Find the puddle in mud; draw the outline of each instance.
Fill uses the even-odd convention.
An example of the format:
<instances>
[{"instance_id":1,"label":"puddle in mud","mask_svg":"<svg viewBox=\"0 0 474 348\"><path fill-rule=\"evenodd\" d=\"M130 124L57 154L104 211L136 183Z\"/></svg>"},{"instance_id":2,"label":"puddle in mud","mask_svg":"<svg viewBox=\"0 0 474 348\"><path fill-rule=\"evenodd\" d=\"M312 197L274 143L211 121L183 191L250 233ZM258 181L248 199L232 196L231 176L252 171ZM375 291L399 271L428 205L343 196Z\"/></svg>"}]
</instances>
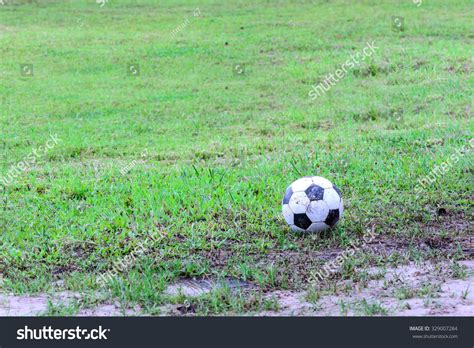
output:
<instances>
[{"instance_id":1,"label":"puddle in mud","mask_svg":"<svg viewBox=\"0 0 474 348\"><path fill-rule=\"evenodd\" d=\"M172 296L180 294L190 297L194 297L208 293L214 290L219 288L226 287L233 291L242 290L249 290L256 287L254 285L237 279L231 278L226 278L225 280L219 281L208 279L182 279L171 285L165 290L165 294Z\"/></svg>"}]
</instances>

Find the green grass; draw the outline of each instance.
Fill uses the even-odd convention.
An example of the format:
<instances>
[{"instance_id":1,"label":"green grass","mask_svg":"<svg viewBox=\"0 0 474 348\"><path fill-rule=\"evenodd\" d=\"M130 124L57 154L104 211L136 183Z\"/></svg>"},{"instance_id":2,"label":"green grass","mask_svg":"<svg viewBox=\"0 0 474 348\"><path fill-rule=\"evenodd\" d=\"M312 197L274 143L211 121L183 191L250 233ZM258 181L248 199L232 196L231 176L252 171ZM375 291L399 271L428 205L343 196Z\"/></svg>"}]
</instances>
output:
<instances>
[{"instance_id":1,"label":"green grass","mask_svg":"<svg viewBox=\"0 0 474 348\"><path fill-rule=\"evenodd\" d=\"M366 316L370 316L379 315L383 316L388 314L388 312L386 308L385 308L380 304L376 302L370 303L366 301L366 299L361 300L363 301L358 302L355 306L355 311L360 314Z\"/></svg>"},{"instance_id":2,"label":"green grass","mask_svg":"<svg viewBox=\"0 0 474 348\"><path fill-rule=\"evenodd\" d=\"M151 314L167 299L162 294L167 284L181 277L235 277L258 284L264 290L305 288L310 271L324 262L309 253L337 247L344 248L372 225L384 238L413 243L435 232L423 229L426 225L443 227L435 212L443 206L454 223L472 216L472 155L467 153L417 199L413 193L418 181L472 139L472 7L469 1L425 1L419 8L410 1L276 1L192 1L110 0L102 7L93 1L9 0L0 9L0 98L1 156L0 177L55 133L62 141L3 190L1 203L0 266L3 292L30 293L58 290L52 282L63 278L65 289L76 291L99 291L96 278L132 252L147 235L157 239L143 256L110 284L111 296L130 306L138 303ZM345 216L336 229L321 237L293 234L280 217L280 201L287 186L302 175L322 175L341 187L345 201ZM375 41L379 49L370 59L356 67L319 99L311 100L307 94L313 84L332 73L354 53L361 51L367 41ZM234 295L225 293L225 302L211 296L195 301L198 313L247 312L249 299L229 299ZM353 264L388 261L361 254ZM33 76L21 76L19 64L33 64ZM404 31L393 29L392 16L404 17ZM130 76L126 70L129 63L139 64L140 76ZM380 308L361 306L365 314L384 314ZM350 277L354 268L346 264L344 277ZM183 23L187 23L174 37L170 34ZM235 73L236 64L245 67L242 74ZM270 301L262 308L274 308ZM192 16L197 7L201 16Z\"/></svg>"}]
</instances>

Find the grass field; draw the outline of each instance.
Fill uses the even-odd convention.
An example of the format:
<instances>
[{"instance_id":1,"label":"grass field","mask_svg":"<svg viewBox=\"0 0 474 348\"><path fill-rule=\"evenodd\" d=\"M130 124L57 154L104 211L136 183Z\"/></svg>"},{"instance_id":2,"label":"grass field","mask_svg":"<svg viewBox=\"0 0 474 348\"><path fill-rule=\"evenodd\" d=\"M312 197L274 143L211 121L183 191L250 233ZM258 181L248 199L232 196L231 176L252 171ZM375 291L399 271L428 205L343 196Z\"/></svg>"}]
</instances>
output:
<instances>
[{"instance_id":1,"label":"grass field","mask_svg":"<svg viewBox=\"0 0 474 348\"><path fill-rule=\"evenodd\" d=\"M160 314L163 305L184 303L197 314L255 313L279 308L265 295L275 290L304 291L316 302L320 293L333 290L341 278L364 284L359 269L368 266L389 267L416 261L470 258L463 252L473 232L472 120L472 70L474 9L471 1L423 1L419 7L411 1L194 1L110 0L99 3L93 1L7 0L0 7L1 177L0 292L30 294L70 291L84 295L79 304L51 309L51 314L73 314L82 307L116 298L124 309L140 306L142 313ZM293 234L282 219L280 202L288 184L306 174L326 177L342 189L346 214L334 230L320 236ZM310 287L311 272L320 268L333 251L342 251L369 229L377 232L379 247L393 246L388 256L368 248L346 260L339 275ZM195 298L165 295L166 286L184 278L226 279L234 278L253 284L257 289L250 294L223 289ZM369 41L379 47L372 56L356 65L337 83L315 100L308 95L313 86L335 71L356 52L361 52ZM420 181L453 155L458 158L418 195L414 195ZM105 284L98 284L97 279L140 248L144 251ZM41 156L32 153L33 149L46 145L52 134L59 139ZM381 308L363 305L363 315L386 314Z\"/></svg>"}]
</instances>

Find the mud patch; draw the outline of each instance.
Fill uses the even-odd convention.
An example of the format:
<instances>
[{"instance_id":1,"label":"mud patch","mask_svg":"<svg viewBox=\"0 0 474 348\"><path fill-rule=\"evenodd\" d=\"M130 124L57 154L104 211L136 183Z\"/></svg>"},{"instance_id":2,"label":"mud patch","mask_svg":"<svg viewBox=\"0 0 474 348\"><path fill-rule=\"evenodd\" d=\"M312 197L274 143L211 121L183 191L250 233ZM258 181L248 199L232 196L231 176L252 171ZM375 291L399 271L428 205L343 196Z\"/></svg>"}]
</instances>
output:
<instances>
[{"instance_id":1,"label":"mud patch","mask_svg":"<svg viewBox=\"0 0 474 348\"><path fill-rule=\"evenodd\" d=\"M78 302L81 300L81 294L70 292L61 292L53 295L47 294L40 294L33 296L5 294L0 294L0 316L36 316L45 314L50 310L51 306L56 307L66 307ZM142 310L138 307L131 309L123 309L117 301L112 304L101 304L94 308L84 308L77 311L76 316L128 316L139 315Z\"/></svg>"},{"instance_id":2,"label":"mud patch","mask_svg":"<svg viewBox=\"0 0 474 348\"><path fill-rule=\"evenodd\" d=\"M0 316L30 316L39 315L47 311L50 304L56 305L65 304L69 304L76 299L80 298L79 294L65 292L61 292L53 296L46 294L41 294L33 296L19 295L21 296L0 294Z\"/></svg>"},{"instance_id":3,"label":"mud patch","mask_svg":"<svg viewBox=\"0 0 474 348\"><path fill-rule=\"evenodd\" d=\"M322 290L310 303L308 292L275 291L266 295L278 299L280 311L267 311L256 314L266 316L290 316L299 315L322 316L364 316L381 315L404 316L474 316L474 260L459 262L466 273L466 277L462 279L457 279L451 263L447 262L437 263L426 262L421 264L411 264L389 269L379 268L370 268L363 271L373 278L365 284L355 283L351 281L339 281L332 288L332 294Z\"/></svg>"},{"instance_id":4,"label":"mud patch","mask_svg":"<svg viewBox=\"0 0 474 348\"><path fill-rule=\"evenodd\" d=\"M103 317L112 316L136 316L141 315L141 309L138 305L132 309L125 309L120 307L119 303L112 304L102 304L94 308L90 309L81 309L77 314L77 316L88 316L86 317L93 316Z\"/></svg>"}]
</instances>

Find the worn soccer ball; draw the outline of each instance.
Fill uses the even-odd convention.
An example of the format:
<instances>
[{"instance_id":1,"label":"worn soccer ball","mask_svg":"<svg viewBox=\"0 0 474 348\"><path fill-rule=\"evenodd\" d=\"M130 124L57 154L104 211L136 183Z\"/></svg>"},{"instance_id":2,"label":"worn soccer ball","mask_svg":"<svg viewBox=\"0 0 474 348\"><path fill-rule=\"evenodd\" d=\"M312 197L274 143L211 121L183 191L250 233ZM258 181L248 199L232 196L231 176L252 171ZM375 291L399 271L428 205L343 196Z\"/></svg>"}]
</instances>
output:
<instances>
[{"instance_id":1,"label":"worn soccer ball","mask_svg":"<svg viewBox=\"0 0 474 348\"><path fill-rule=\"evenodd\" d=\"M292 183L287 189L282 202L282 209L285 220L294 231L305 232L319 232L334 227L342 216L343 210L343 203L341 191L327 179L317 176L310 177L308 176L299 179Z\"/></svg>"}]
</instances>

